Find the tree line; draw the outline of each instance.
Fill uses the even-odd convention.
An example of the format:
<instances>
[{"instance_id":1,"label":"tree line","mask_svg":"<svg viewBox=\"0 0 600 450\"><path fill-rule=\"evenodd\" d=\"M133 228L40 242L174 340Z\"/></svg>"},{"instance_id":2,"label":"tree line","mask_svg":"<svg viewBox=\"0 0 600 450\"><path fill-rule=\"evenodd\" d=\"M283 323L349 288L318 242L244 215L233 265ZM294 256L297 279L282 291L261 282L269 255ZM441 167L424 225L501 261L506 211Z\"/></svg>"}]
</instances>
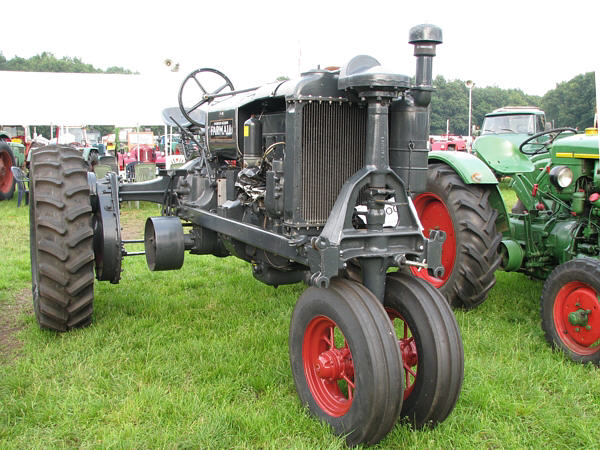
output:
<instances>
[{"instance_id":1,"label":"tree line","mask_svg":"<svg viewBox=\"0 0 600 450\"><path fill-rule=\"evenodd\" d=\"M542 96L528 95L519 89L503 89L496 87L472 88L472 125L481 126L484 116L495 109L506 106L536 106L545 111L547 120L552 122L555 127L576 127L581 130L593 126L594 121L596 93L594 71L576 76L568 81L562 82ZM446 132L447 119L451 119L449 126L451 134L468 135L468 103L469 93L464 81L460 80L447 80L439 74L434 81L435 90L431 104L431 134L442 134Z\"/></svg>"},{"instance_id":2,"label":"tree line","mask_svg":"<svg viewBox=\"0 0 600 450\"><path fill-rule=\"evenodd\" d=\"M49 52L44 52L26 59L21 57L16 56L11 59L7 59L0 51L0 70L5 71L51 72L86 73L132 74L133 72L125 68L114 66L110 67L105 70L97 68L90 64L84 63L80 58L63 57L59 59L53 54Z\"/></svg>"}]
</instances>

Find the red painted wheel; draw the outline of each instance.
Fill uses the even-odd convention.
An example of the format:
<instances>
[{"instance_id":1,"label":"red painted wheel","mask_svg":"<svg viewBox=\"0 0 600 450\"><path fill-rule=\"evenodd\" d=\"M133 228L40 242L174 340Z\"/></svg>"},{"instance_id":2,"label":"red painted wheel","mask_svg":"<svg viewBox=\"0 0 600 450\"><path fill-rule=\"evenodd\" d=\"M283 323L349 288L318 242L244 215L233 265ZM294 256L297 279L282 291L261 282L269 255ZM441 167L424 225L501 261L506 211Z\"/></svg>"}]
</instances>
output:
<instances>
[{"instance_id":1,"label":"red painted wheel","mask_svg":"<svg viewBox=\"0 0 600 450\"><path fill-rule=\"evenodd\" d=\"M6 142L0 142L0 200L8 200L12 198L14 194L16 180L15 180L11 170L11 166L15 165L15 161L14 156L10 147Z\"/></svg>"},{"instance_id":2,"label":"red painted wheel","mask_svg":"<svg viewBox=\"0 0 600 450\"><path fill-rule=\"evenodd\" d=\"M289 344L291 368L299 398L312 414L331 426L335 434L345 437L347 444L351 446L363 443L371 445L380 441L394 426L402 407L403 383L403 371L400 352L392 325L382 305L372 293L362 285L346 279L333 279L329 288L309 287L299 298L292 315Z\"/></svg>"},{"instance_id":3,"label":"red painted wheel","mask_svg":"<svg viewBox=\"0 0 600 450\"><path fill-rule=\"evenodd\" d=\"M405 417L417 428L427 425L434 425L444 420L452 410L458 398L463 378L463 351L461 338L456 320L448 304L438 290L425 281L404 272L398 272L387 275L384 305L395 327L398 346L402 354L405 386L401 416Z\"/></svg>"},{"instance_id":4,"label":"red painted wheel","mask_svg":"<svg viewBox=\"0 0 600 450\"><path fill-rule=\"evenodd\" d=\"M572 260L560 265L553 271L545 282L541 300L542 326L546 334L546 339L555 347L559 348L573 360L579 362L592 362L600 366L600 261L593 259L582 258Z\"/></svg>"},{"instance_id":5,"label":"red painted wheel","mask_svg":"<svg viewBox=\"0 0 600 450\"><path fill-rule=\"evenodd\" d=\"M585 283L574 281L564 285L559 291L556 297L553 310L554 324L565 344L573 351L583 355L590 355L599 350L593 344L600 345L600 317L598 293L593 287Z\"/></svg>"},{"instance_id":6,"label":"red painted wheel","mask_svg":"<svg viewBox=\"0 0 600 450\"><path fill-rule=\"evenodd\" d=\"M317 316L307 326L304 336L302 355L305 375L310 389L317 404L328 414L335 417L339 417L343 415L349 410L352 403L355 386L354 381L354 370L351 352L345 339L334 321L324 316Z\"/></svg>"},{"instance_id":7,"label":"red painted wheel","mask_svg":"<svg viewBox=\"0 0 600 450\"><path fill-rule=\"evenodd\" d=\"M494 273L501 261L497 248L501 241L501 234L497 232L495 223L498 213L490 204L489 199L491 188L472 184L465 184L459 175L448 165L436 162L430 164L427 173L427 181L426 192L417 195L413 200L415 208L423 226L426 238L432 230L443 230L447 235L443 246L441 259L445 270L442 278L435 278L428 274L426 270L413 270L413 274L425 280L439 289L452 307L473 308L482 303L495 283Z\"/></svg>"},{"instance_id":8,"label":"red painted wheel","mask_svg":"<svg viewBox=\"0 0 600 450\"><path fill-rule=\"evenodd\" d=\"M411 269L414 275L424 279L437 288L440 288L447 280L449 276L453 271L456 254L456 240L453 222L447 207L442 199L437 195L431 192L427 192L417 196L414 200L414 205L424 230L425 237L429 238L430 230L443 230L446 234L446 239L442 251L442 264L446 272L440 279L428 274L427 270L413 267Z\"/></svg>"},{"instance_id":9,"label":"red painted wheel","mask_svg":"<svg viewBox=\"0 0 600 450\"><path fill-rule=\"evenodd\" d=\"M394 325L402 358L405 375L405 388L403 397L405 401L414 389L417 377L418 363L418 353L415 339L407 323L398 311L389 307L385 307L386 311L391 320Z\"/></svg>"}]
</instances>

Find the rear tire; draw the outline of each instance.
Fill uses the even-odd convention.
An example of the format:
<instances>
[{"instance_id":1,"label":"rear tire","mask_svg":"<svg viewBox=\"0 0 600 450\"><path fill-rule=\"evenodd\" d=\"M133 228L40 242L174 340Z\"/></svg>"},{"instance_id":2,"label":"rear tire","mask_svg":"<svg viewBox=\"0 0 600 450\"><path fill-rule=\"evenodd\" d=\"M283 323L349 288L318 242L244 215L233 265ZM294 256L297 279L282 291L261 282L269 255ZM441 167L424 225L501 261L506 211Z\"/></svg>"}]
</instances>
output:
<instances>
[{"instance_id":1,"label":"rear tire","mask_svg":"<svg viewBox=\"0 0 600 450\"><path fill-rule=\"evenodd\" d=\"M8 143L4 142L0 142L0 201L13 199L12 198L14 194L16 181L10 167L15 165L15 159L12 151Z\"/></svg>"},{"instance_id":2,"label":"rear tire","mask_svg":"<svg viewBox=\"0 0 600 450\"><path fill-rule=\"evenodd\" d=\"M600 261L589 258L580 258L571 260L556 267L545 282L540 302L541 306L542 327L545 333L546 339L552 347L559 349L575 362L584 363L592 362L596 365L600 365L600 295Z\"/></svg>"},{"instance_id":3,"label":"rear tire","mask_svg":"<svg viewBox=\"0 0 600 450\"><path fill-rule=\"evenodd\" d=\"M309 287L300 297L294 309L291 322L289 344L291 368L299 398L312 414L331 426L335 434L346 437L347 445L375 444L385 437L395 424L402 405L403 385L403 372L400 352L392 325L382 305L368 289L356 282L335 278L328 288Z\"/></svg>"},{"instance_id":4,"label":"rear tire","mask_svg":"<svg viewBox=\"0 0 600 450\"><path fill-rule=\"evenodd\" d=\"M408 419L414 427L433 426L443 421L453 409L458 399L462 384L464 372L464 358L463 347L458 325L448 304L440 293L428 283L407 273L397 272L387 275L384 305L395 326L405 372L405 390L401 416Z\"/></svg>"},{"instance_id":5,"label":"rear tire","mask_svg":"<svg viewBox=\"0 0 600 450\"><path fill-rule=\"evenodd\" d=\"M94 257L92 242L93 236L89 190L87 179L87 166L79 151L67 146L52 145L37 149L32 153L30 177L30 248L33 298L35 315L40 327L60 331L88 325L91 321L93 309Z\"/></svg>"},{"instance_id":6,"label":"rear tire","mask_svg":"<svg viewBox=\"0 0 600 450\"><path fill-rule=\"evenodd\" d=\"M428 275L426 270L413 269L413 274L424 279L440 290L452 307L474 308L483 302L496 281L494 273L501 261L497 249L502 237L496 229L495 221L498 213L489 203L489 190L482 186L465 184L460 177L450 166L440 163L431 163L427 173L427 192L417 195L414 200L415 208L424 228L424 233L428 238L430 229L445 231L447 236L442 252L442 263L445 269L444 276L440 279Z\"/></svg>"}]
</instances>

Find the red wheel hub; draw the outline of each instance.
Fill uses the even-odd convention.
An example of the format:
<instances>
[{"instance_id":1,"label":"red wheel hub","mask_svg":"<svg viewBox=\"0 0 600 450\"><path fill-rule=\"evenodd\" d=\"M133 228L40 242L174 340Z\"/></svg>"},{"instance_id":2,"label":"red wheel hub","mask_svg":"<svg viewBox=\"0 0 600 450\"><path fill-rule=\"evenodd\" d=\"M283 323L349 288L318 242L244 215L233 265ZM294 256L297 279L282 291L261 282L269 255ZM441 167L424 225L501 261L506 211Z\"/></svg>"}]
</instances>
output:
<instances>
[{"instance_id":1,"label":"red wheel hub","mask_svg":"<svg viewBox=\"0 0 600 450\"><path fill-rule=\"evenodd\" d=\"M354 378L354 369L351 352L345 339L336 345L335 330L339 328L334 321L324 316L319 316L312 319L306 328L303 341L302 353L304 370L308 386L314 399L322 410L331 416L339 417L345 414L350 408L353 400L355 387Z\"/></svg>"},{"instance_id":2,"label":"red wheel hub","mask_svg":"<svg viewBox=\"0 0 600 450\"><path fill-rule=\"evenodd\" d=\"M581 355L589 355L600 351L600 298L597 291L588 284L578 281L574 281L566 284L560 289L554 301L553 312L554 323L558 336L569 349Z\"/></svg>"},{"instance_id":3,"label":"red wheel hub","mask_svg":"<svg viewBox=\"0 0 600 450\"><path fill-rule=\"evenodd\" d=\"M11 169L12 162L9 154L5 151L0 153L0 192L8 193L12 186L13 180Z\"/></svg>"},{"instance_id":4,"label":"red wheel hub","mask_svg":"<svg viewBox=\"0 0 600 450\"><path fill-rule=\"evenodd\" d=\"M418 195L414 200L415 208L424 229L424 233L425 237L429 237L430 230L443 230L446 234L446 238L442 250L441 262L445 269L444 274L441 278L436 278L428 274L426 270L411 267L413 274L428 281L429 283L438 288L444 284L452 272L456 255L456 240L453 222L448 209L440 197L430 192Z\"/></svg>"},{"instance_id":5,"label":"red wheel hub","mask_svg":"<svg viewBox=\"0 0 600 450\"><path fill-rule=\"evenodd\" d=\"M415 339L412 335L412 333L406 322L400 314L395 310L390 308L386 308L387 313L395 327L398 331L397 325L401 325L402 329L401 333L397 332L398 342L402 356L403 365L405 372L405 380L404 401L408 398L414 389L415 383L417 378L418 360L418 353Z\"/></svg>"}]
</instances>

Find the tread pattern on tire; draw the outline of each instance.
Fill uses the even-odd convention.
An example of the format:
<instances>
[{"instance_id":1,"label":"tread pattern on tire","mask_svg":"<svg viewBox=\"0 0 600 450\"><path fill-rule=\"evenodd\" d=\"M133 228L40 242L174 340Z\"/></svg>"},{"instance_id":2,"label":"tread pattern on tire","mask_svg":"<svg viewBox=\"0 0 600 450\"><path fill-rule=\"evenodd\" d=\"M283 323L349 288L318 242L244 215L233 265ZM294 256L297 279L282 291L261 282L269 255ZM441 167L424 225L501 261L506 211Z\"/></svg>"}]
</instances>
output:
<instances>
[{"instance_id":1,"label":"tread pattern on tire","mask_svg":"<svg viewBox=\"0 0 600 450\"><path fill-rule=\"evenodd\" d=\"M298 394L303 404L307 405L313 414L331 425L336 434L346 436L346 443L351 446L363 443L369 445L379 442L394 426L401 410L403 374L400 353L391 322L381 304L364 286L349 280L333 279L328 289L310 287L302 295L295 306L290 327L290 361ZM303 367L301 344L304 332L303 319L324 315L337 322L341 328L343 323L356 325L353 329L341 331L356 334L355 338L366 346L358 348L349 342L354 358L362 357L371 360L370 365L375 368L376 379L365 376L361 396L363 403L361 408L354 404L346 415L338 418L329 416L317 405L307 385ZM334 318L341 311L345 311L346 316ZM346 335L346 339L353 340L350 336Z\"/></svg>"},{"instance_id":2,"label":"tread pattern on tire","mask_svg":"<svg viewBox=\"0 0 600 450\"><path fill-rule=\"evenodd\" d=\"M442 163L434 163L429 165L427 185L429 191L443 193L443 199L453 220L457 244L457 252L452 273L439 289L446 298L452 307L474 308L483 302L496 281L494 273L500 265L501 258L497 251L502 238L501 233L497 232L495 223L498 213L489 203L490 191L482 186L470 185L465 184L460 177L450 166Z\"/></svg>"},{"instance_id":3,"label":"tread pattern on tire","mask_svg":"<svg viewBox=\"0 0 600 450\"><path fill-rule=\"evenodd\" d=\"M417 342L420 358L423 364L427 361L428 367L418 365L416 389L405 400L402 407L401 416L409 420L414 427L434 426L444 420L452 411L458 399L461 390L464 374L464 352L458 324L448 304L437 290L427 282L408 273L398 272L387 275L385 305L399 312L408 323L413 332L414 337L417 333L421 342ZM427 346L426 353L432 351L436 354L421 354ZM395 296L400 305L391 296Z\"/></svg>"},{"instance_id":4,"label":"tread pattern on tire","mask_svg":"<svg viewBox=\"0 0 600 450\"><path fill-rule=\"evenodd\" d=\"M86 165L79 151L69 147L52 145L37 149L32 153L31 168L31 192L30 217L34 310L40 327L60 331L64 331L91 323L93 307L94 261L92 242L91 210Z\"/></svg>"}]
</instances>

